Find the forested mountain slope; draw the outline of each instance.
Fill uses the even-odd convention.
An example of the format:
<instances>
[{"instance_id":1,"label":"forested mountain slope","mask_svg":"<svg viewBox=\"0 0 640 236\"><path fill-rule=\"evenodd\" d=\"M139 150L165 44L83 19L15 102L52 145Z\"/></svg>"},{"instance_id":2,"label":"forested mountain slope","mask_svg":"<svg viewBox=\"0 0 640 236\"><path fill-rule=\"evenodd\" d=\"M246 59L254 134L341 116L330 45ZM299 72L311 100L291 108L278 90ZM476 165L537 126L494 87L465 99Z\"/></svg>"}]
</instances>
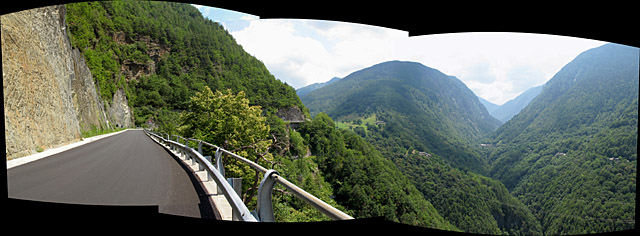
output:
<instances>
[{"instance_id":1,"label":"forested mountain slope","mask_svg":"<svg viewBox=\"0 0 640 236\"><path fill-rule=\"evenodd\" d=\"M582 53L564 67L545 85L543 90L527 107L496 131L493 141L496 146L490 157L491 167L490 175L501 181L532 210L543 226L545 234L575 234L610 231L633 228L635 224L638 112L638 68L639 52L638 48L614 44L607 44Z\"/></svg>"},{"instance_id":2,"label":"forested mountain slope","mask_svg":"<svg viewBox=\"0 0 640 236\"><path fill-rule=\"evenodd\" d=\"M151 120L162 126L175 120L175 111L186 109L189 97L206 86L214 90L230 89L235 93L243 90L253 105L260 105L266 110L273 110L295 106L305 110L292 87L276 79L266 68L263 63L247 53L220 24L204 18L196 8L188 4L181 3L146 1L100 1L98 2L83 2L66 4L67 10L67 19L72 45L82 51L102 97L109 100L118 88L125 88L129 103L133 107L136 126Z\"/></svg>"},{"instance_id":3,"label":"forested mountain slope","mask_svg":"<svg viewBox=\"0 0 640 236\"><path fill-rule=\"evenodd\" d=\"M353 73L343 79L311 92L300 98L313 114L324 112L338 121L367 117L375 114L377 121L385 122L384 129L381 134L385 137L395 137L386 140L397 143L402 149L416 149L420 151L438 154L457 167L483 173L483 164L480 155L469 147L479 138L497 128L499 121L489 115L476 96L458 79L444 74L436 70L414 62L391 61L372 66Z\"/></svg>"},{"instance_id":4,"label":"forested mountain slope","mask_svg":"<svg viewBox=\"0 0 640 236\"><path fill-rule=\"evenodd\" d=\"M466 232L482 234L537 235L542 235L542 227L528 208L519 200L511 195L501 182L472 172L459 170L446 163L441 157L434 155L428 157L418 154L399 155L394 153L384 152L386 157L390 157L402 172L410 178L416 186L433 205L444 218Z\"/></svg>"},{"instance_id":5,"label":"forested mountain slope","mask_svg":"<svg viewBox=\"0 0 640 236\"><path fill-rule=\"evenodd\" d=\"M477 139L497 128L498 121L491 117L475 95L461 82L454 77L448 76L418 63L393 61L376 65L356 72L338 81L309 93L301 98L313 114L324 110L338 121L338 126L349 127L372 144L387 159L392 161L411 181L422 194L446 220L466 232L488 234L522 234L541 235L541 227L531 212L498 181L488 178L474 172L483 173L483 157L477 143L473 146Z\"/></svg>"},{"instance_id":6,"label":"forested mountain slope","mask_svg":"<svg viewBox=\"0 0 640 236\"><path fill-rule=\"evenodd\" d=\"M337 129L332 119L324 113L318 113L311 122L304 123L300 129L300 133L308 144L311 152L316 155L315 160L323 174L334 190L335 199L348 209L352 210L357 217L383 217L387 220L407 224L439 229L459 231L460 229L443 217L430 202L429 199L425 199L412 183L397 167L372 145L352 131L343 129Z\"/></svg>"}]
</instances>

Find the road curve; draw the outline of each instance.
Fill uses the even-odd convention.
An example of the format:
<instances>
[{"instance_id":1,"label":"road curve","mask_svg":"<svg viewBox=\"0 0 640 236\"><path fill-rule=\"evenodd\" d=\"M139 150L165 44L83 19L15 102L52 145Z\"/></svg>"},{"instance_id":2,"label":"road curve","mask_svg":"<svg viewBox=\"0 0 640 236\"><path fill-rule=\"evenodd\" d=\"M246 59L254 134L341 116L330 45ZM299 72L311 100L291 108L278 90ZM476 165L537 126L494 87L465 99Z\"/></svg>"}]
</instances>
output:
<instances>
[{"instance_id":1,"label":"road curve","mask_svg":"<svg viewBox=\"0 0 640 236\"><path fill-rule=\"evenodd\" d=\"M200 218L215 218L214 207L201 186L184 166L162 147L154 142L141 130L128 130L122 133L112 136L47 157L43 159L12 168L7 170L8 198L47 202L92 205L135 206L158 206L159 213Z\"/></svg>"}]
</instances>

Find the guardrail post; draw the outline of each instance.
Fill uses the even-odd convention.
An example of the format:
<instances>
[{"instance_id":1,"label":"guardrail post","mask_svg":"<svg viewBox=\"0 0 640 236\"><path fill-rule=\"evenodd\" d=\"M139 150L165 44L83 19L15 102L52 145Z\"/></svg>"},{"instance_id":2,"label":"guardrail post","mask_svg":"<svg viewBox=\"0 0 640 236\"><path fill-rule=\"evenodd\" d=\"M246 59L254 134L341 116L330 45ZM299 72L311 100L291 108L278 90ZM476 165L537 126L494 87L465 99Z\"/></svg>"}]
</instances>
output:
<instances>
[{"instance_id":1,"label":"guardrail post","mask_svg":"<svg viewBox=\"0 0 640 236\"><path fill-rule=\"evenodd\" d=\"M190 154L189 156L189 151L187 151L191 148L188 145L188 141L190 140L186 139L185 140L185 144L184 142L185 147L184 151L185 155L185 160L190 160L190 164L193 165L194 159L193 161L193 156L192 158Z\"/></svg>"},{"instance_id":2,"label":"guardrail post","mask_svg":"<svg viewBox=\"0 0 640 236\"><path fill-rule=\"evenodd\" d=\"M236 193L239 196L243 196L241 195L242 189L242 178L227 178L227 182L231 185L233 189ZM232 219L235 220L239 220L240 218L234 211L232 214Z\"/></svg>"},{"instance_id":3,"label":"guardrail post","mask_svg":"<svg viewBox=\"0 0 640 236\"><path fill-rule=\"evenodd\" d=\"M215 156L215 160L216 162L215 167L224 179L225 176L225 173L223 163L221 158L222 152L219 147L216 149ZM218 191L219 193L223 191L220 187L218 187Z\"/></svg>"},{"instance_id":4,"label":"guardrail post","mask_svg":"<svg viewBox=\"0 0 640 236\"><path fill-rule=\"evenodd\" d=\"M199 140L198 145L198 152L201 154L203 154L202 147L203 144L201 140ZM209 161L211 161L210 159Z\"/></svg>"},{"instance_id":5,"label":"guardrail post","mask_svg":"<svg viewBox=\"0 0 640 236\"><path fill-rule=\"evenodd\" d=\"M266 172L259 186L257 198L257 205L256 210L259 222L275 222L275 218L274 216L272 202L272 192L273 188L276 184L275 179L271 178L271 174L278 174L278 172L272 169Z\"/></svg>"},{"instance_id":6,"label":"guardrail post","mask_svg":"<svg viewBox=\"0 0 640 236\"><path fill-rule=\"evenodd\" d=\"M203 163L202 162L199 166L199 171L205 170L204 169L205 164ZM204 156L205 159L211 163L211 156ZM211 176L210 174L207 174L208 178L207 181L212 180ZM208 173L208 171L206 172Z\"/></svg>"},{"instance_id":7,"label":"guardrail post","mask_svg":"<svg viewBox=\"0 0 640 236\"><path fill-rule=\"evenodd\" d=\"M186 151L185 152L187 159L191 160L190 161L190 164L193 165L195 161L196 163L195 157L191 155L192 151L190 150L194 150L192 148L188 147L186 147Z\"/></svg>"},{"instance_id":8,"label":"guardrail post","mask_svg":"<svg viewBox=\"0 0 640 236\"><path fill-rule=\"evenodd\" d=\"M222 156L222 152L218 147L215 154L216 167L218 171L222 176L223 177L225 176L225 172L224 167L221 156Z\"/></svg>"}]
</instances>

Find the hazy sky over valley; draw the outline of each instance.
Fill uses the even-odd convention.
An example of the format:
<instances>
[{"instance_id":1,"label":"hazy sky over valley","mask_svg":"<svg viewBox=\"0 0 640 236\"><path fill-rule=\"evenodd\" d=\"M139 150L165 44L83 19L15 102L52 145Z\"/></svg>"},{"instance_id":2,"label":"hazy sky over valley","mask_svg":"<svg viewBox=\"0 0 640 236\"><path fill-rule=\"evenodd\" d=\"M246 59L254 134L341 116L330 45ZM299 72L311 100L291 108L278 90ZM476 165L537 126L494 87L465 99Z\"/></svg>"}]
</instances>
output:
<instances>
[{"instance_id":1,"label":"hazy sky over valley","mask_svg":"<svg viewBox=\"0 0 640 236\"><path fill-rule=\"evenodd\" d=\"M194 5L208 18L221 23L247 52L261 60L269 70L277 78L297 89L313 83L324 82L334 77L342 78L358 70L391 60L414 61L460 79L477 95L491 102L500 105L515 97L529 88L543 84L581 52L601 45L606 42L578 38L550 35L519 33L462 33L442 34L408 37L410 32L374 26L344 22L297 19L267 19L259 20L257 16L221 9Z\"/></svg>"}]
</instances>

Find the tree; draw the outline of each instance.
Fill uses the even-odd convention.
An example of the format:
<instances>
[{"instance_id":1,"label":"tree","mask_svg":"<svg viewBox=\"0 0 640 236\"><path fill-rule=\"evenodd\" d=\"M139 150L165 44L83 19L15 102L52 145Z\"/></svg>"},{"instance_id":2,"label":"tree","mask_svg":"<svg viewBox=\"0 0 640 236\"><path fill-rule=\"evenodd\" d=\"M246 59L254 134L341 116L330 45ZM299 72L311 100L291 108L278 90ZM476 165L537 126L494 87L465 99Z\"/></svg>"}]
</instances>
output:
<instances>
[{"instance_id":1,"label":"tree","mask_svg":"<svg viewBox=\"0 0 640 236\"><path fill-rule=\"evenodd\" d=\"M261 106L249 106L249 100L242 91L234 95L229 89L224 93L218 91L214 92L206 85L204 90L191 97L187 111L181 114L181 122L180 133L186 137L196 138L221 147L255 162L263 166L268 166L273 160L272 154L268 152L272 142L269 138L269 126L265 124L266 118L261 116ZM255 172L255 177L252 184L250 179L243 178L243 184L244 201L248 202L252 200L261 173L242 163L238 163L234 158L223 158L227 177L238 177L249 176Z\"/></svg>"}]
</instances>

